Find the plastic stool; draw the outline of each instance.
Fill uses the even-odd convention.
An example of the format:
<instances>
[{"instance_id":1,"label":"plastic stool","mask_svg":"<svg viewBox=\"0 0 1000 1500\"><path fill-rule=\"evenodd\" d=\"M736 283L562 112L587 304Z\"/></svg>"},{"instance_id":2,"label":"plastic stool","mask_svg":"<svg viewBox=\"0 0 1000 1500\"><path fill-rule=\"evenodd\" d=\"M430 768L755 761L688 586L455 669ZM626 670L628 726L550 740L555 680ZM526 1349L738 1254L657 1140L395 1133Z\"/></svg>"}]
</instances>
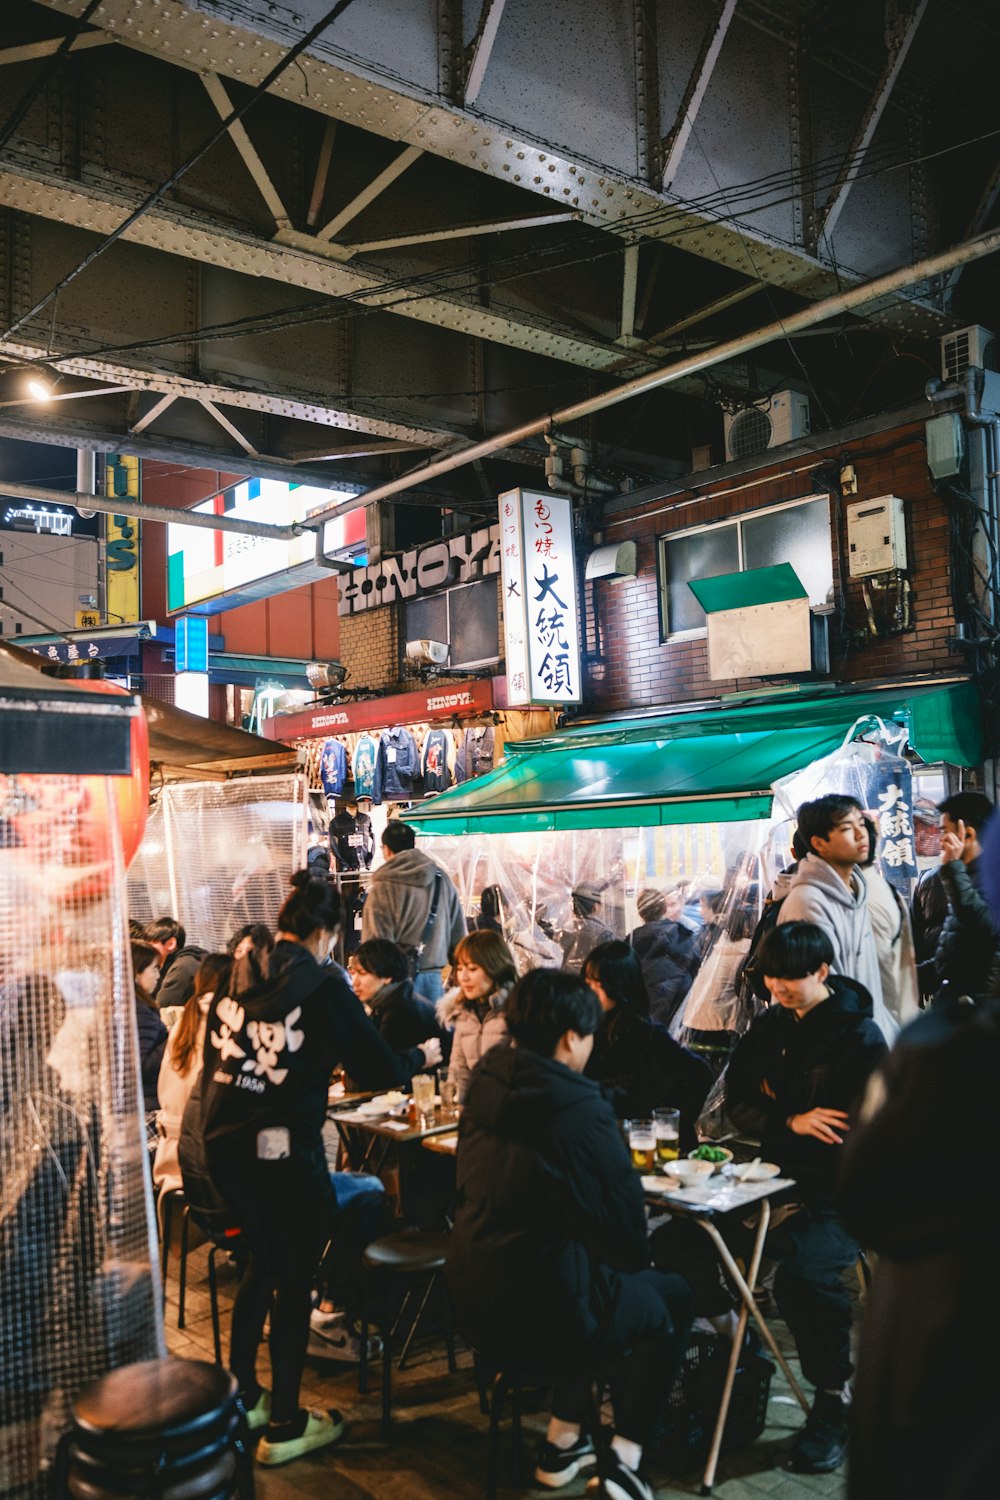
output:
<instances>
[{"instance_id":1,"label":"plastic stool","mask_svg":"<svg viewBox=\"0 0 1000 1500\"><path fill-rule=\"evenodd\" d=\"M253 1474L248 1451L246 1421L233 1375L205 1361L165 1359L128 1365L106 1375L78 1395L71 1406L73 1426L60 1442L54 1494L80 1500L120 1500L121 1496L153 1497L157 1500L253 1500Z\"/></svg>"}]
</instances>

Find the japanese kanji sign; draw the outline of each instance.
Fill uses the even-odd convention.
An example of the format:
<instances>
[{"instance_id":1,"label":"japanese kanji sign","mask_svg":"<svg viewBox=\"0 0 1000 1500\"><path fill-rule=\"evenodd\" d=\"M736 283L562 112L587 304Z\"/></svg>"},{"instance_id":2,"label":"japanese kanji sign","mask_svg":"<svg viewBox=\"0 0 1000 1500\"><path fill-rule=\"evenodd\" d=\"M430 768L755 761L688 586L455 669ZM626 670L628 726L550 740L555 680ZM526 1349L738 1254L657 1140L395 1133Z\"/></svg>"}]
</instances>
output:
<instances>
[{"instance_id":1,"label":"japanese kanji sign","mask_svg":"<svg viewBox=\"0 0 1000 1500\"><path fill-rule=\"evenodd\" d=\"M511 706L580 703L582 694L575 554L573 542L572 504L571 497L513 489L499 496L504 627L508 699Z\"/></svg>"}]
</instances>

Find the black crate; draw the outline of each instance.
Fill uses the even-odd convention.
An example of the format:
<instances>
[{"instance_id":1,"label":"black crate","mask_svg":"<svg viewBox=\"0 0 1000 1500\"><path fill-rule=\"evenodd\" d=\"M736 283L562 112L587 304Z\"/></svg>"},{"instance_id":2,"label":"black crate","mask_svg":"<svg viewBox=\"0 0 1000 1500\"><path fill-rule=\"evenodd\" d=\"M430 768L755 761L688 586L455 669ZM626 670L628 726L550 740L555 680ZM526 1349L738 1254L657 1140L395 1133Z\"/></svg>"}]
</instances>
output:
<instances>
[{"instance_id":1,"label":"black crate","mask_svg":"<svg viewBox=\"0 0 1000 1500\"><path fill-rule=\"evenodd\" d=\"M693 1334L683 1366L670 1391L661 1433L655 1447L655 1457L669 1471L680 1475L703 1466L710 1447L731 1347L730 1339L698 1330ZM756 1440L765 1428L773 1365L759 1354L745 1353L735 1380L722 1443L723 1452L735 1450Z\"/></svg>"}]
</instances>

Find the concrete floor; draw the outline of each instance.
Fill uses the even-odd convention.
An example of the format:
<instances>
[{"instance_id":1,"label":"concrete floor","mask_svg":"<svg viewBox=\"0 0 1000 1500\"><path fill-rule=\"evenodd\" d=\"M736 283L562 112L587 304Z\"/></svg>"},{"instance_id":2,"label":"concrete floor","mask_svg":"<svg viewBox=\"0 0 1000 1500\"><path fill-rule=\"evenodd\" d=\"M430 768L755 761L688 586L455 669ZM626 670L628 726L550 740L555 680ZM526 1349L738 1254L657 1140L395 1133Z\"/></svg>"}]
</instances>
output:
<instances>
[{"instance_id":1,"label":"concrete floor","mask_svg":"<svg viewBox=\"0 0 1000 1500\"><path fill-rule=\"evenodd\" d=\"M484 1493L487 1440L486 1421L480 1414L469 1354L459 1351L459 1374L450 1376L439 1344L433 1340L417 1352L412 1367L394 1375L394 1422L390 1443L380 1437L379 1365L374 1367L374 1391L364 1398L357 1394L357 1369L310 1359L303 1387L303 1405L339 1408L349 1419L348 1431L338 1446L276 1470L256 1469L258 1500L288 1500L297 1495L321 1500L433 1500L444 1495L478 1500ZM771 1386L768 1426L758 1442L723 1459L714 1493L721 1500L748 1500L759 1497L789 1500L812 1496L841 1500L845 1492L844 1474L808 1477L789 1474L781 1468L789 1437L801 1423L799 1410L779 1373ZM177 1263L171 1258L166 1319L169 1352L184 1357L213 1359L205 1247L190 1253L186 1329L177 1330ZM700 1474L678 1478L654 1469L656 1497L700 1494ZM503 1442L500 1494L507 1500L522 1492L547 1493L536 1487L514 1488L509 1478L509 1443ZM232 1289L231 1274L223 1270L220 1290L225 1348ZM525 1416L525 1432L533 1445L545 1425L545 1413ZM558 1492L569 1497L583 1496L585 1475ZM262 1351L260 1379L269 1385L266 1351ZM785 1327L775 1318L776 1331L781 1338Z\"/></svg>"}]
</instances>

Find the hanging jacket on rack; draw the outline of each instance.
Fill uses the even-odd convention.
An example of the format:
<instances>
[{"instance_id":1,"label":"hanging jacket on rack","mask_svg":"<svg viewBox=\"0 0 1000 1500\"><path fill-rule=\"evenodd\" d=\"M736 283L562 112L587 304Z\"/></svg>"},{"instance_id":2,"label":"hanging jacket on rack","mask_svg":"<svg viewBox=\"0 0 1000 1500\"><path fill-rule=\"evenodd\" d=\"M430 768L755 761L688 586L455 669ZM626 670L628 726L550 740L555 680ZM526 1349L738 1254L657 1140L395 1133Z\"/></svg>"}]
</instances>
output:
<instances>
[{"instance_id":1,"label":"hanging jacket on rack","mask_svg":"<svg viewBox=\"0 0 1000 1500\"><path fill-rule=\"evenodd\" d=\"M401 726L396 726L383 733L380 741L374 779L374 802L379 803L385 801L410 801L413 796L413 780L419 769L419 755L416 742L410 731Z\"/></svg>"},{"instance_id":2,"label":"hanging jacket on rack","mask_svg":"<svg viewBox=\"0 0 1000 1500\"><path fill-rule=\"evenodd\" d=\"M338 869L348 871L370 868L374 854L375 842L371 819L367 814L351 812L344 808L330 823L330 850Z\"/></svg>"},{"instance_id":3,"label":"hanging jacket on rack","mask_svg":"<svg viewBox=\"0 0 1000 1500\"><path fill-rule=\"evenodd\" d=\"M374 786L379 744L373 736L363 732L357 739L352 758L352 767L356 798L367 798L374 801L380 801L375 795Z\"/></svg>"},{"instance_id":4,"label":"hanging jacket on rack","mask_svg":"<svg viewBox=\"0 0 1000 1500\"><path fill-rule=\"evenodd\" d=\"M421 757L421 770L425 794L437 793L445 790L451 786L453 778L452 764L454 757L454 742L449 732L439 728L432 728L424 738Z\"/></svg>"},{"instance_id":5,"label":"hanging jacket on rack","mask_svg":"<svg viewBox=\"0 0 1000 1500\"><path fill-rule=\"evenodd\" d=\"M323 746L320 761L320 774L322 785L327 797L340 795L343 790L347 776L347 755L345 747L341 741L330 737Z\"/></svg>"},{"instance_id":6,"label":"hanging jacket on rack","mask_svg":"<svg viewBox=\"0 0 1000 1500\"><path fill-rule=\"evenodd\" d=\"M458 753L455 770L455 781L462 782L480 776L493 769L495 744L494 728L491 723L484 726L469 727L465 730Z\"/></svg>"}]
</instances>

